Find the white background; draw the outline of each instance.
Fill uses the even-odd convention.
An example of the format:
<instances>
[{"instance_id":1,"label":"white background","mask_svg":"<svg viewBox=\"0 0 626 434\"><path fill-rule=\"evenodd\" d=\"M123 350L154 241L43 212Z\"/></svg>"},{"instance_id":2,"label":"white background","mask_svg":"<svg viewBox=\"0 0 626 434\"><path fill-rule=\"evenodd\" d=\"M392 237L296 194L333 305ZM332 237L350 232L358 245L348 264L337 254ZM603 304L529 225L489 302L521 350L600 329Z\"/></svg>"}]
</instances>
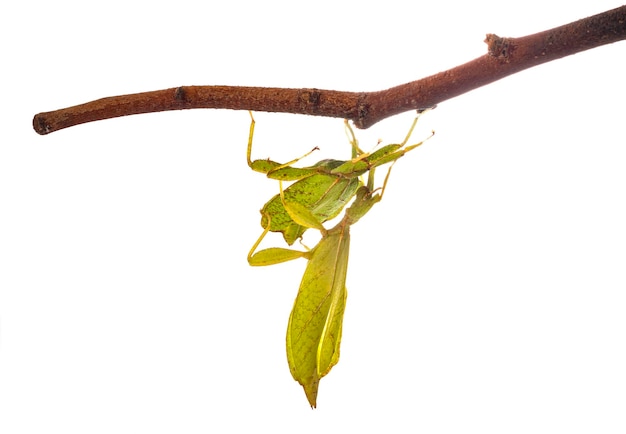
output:
<instances>
[{"instance_id":1,"label":"white background","mask_svg":"<svg viewBox=\"0 0 626 434\"><path fill-rule=\"evenodd\" d=\"M244 164L249 120L247 112L200 110L143 115L82 125L43 137L31 130L32 115L102 97L185 85L216 84L322 88L356 91L384 89L461 64L485 53L484 35L523 36L617 7L618 1L572 2L543 1L383 2L179 2L6 2L2 7L2 104L0 142L0 433L351 432L624 432L626 428L626 277L624 88L624 41L537 67L446 102L420 120L415 141L436 130L435 137L396 164L383 202L353 228L341 361L321 383L317 411L310 410L301 387L289 376L284 347L285 329L305 261L254 269L246 264L246 253L261 232L259 209L278 187ZM257 112L254 157L286 161L319 145L322 149L309 162L326 157L345 158L350 153L340 120ZM399 142L414 116L407 112L358 133L362 147L369 150L378 141Z\"/></svg>"}]
</instances>

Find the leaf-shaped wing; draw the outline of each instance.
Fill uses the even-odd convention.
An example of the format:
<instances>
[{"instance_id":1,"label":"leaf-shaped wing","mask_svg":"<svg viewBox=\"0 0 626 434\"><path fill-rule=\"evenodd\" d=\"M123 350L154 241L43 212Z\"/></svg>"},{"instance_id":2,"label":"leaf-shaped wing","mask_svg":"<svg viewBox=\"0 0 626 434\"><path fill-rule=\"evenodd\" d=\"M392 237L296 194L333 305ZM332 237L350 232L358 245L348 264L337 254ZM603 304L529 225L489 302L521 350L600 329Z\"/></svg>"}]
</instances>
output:
<instances>
[{"instance_id":1,"label":"leaf-shaped wing","mask_svg":"<svg viewBox=\"0 0 626 434\"><path fill-rule=\"evenodd\" d=\"M290 316L287 333L287 353L290 370L294 379L302 385L310 405L315 408L318 388L320 379L327 374L338 361L343 317L347 293L345 285L349 252L349 225L339 225L327 233L312 251Z\"/></svg>"},{"instance_id":2,"label":"leaf-shaped wing","mask_svg":"<svg viewBox=\"0 0 626 434\"><path fill-rule=\"evenodd\" d=\"M337 176L331 176L324 174L315 174L294 183L284 190L284 202L289 203L296 203L310 211L321 224L337 216L354 195L361 184L357 178L348 179ZM267 216L271 217L271 232L282 232L286 242L291 246L306 231L308 227L297 224L285 209L282 198L277 194L265 204L261 211L262 217L261 224L263 228L267 228Z\"/></svg>"}]
</instances>

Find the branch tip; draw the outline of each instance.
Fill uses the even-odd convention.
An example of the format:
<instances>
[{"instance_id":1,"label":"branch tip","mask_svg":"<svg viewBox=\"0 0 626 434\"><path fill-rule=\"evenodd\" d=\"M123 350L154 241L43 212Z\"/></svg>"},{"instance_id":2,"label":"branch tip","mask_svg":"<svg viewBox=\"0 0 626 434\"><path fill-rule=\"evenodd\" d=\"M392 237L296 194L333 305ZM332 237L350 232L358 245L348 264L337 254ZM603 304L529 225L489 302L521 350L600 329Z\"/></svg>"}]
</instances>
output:
<instances>
[{"instance_id":1,"label":"branch tip","mask_svg":"<svg viewBox=\"0 0 626 434\"><path fill-rule=\"evenodd\" d=\"M50 133L54 131L50 125L46 121L43 113L39 113L34 116L33 121L33 127L36 132L41 135L45 135Z\"/></svg>"}]
</instances>

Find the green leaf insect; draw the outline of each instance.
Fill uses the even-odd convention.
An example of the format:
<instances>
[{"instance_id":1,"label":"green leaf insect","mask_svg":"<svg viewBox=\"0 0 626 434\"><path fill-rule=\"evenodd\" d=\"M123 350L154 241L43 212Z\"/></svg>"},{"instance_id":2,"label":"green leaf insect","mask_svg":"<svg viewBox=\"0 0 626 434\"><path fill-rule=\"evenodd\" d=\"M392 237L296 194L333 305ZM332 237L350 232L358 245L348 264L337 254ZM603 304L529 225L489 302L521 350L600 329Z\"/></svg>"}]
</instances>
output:
<instances>
[{"instance_id":1,"label":"green leaf insect","mask_svg":"<svg viewBox=\"0 0 626 434\"><path fill-rule=\"evenodd\" d=\"M394 163L402 156L422 143L405 147L417 121L417 116L403 143L398 145L388 145L371 154L364 153L358 149L350 126L354 159L341 162L328 172L317 172L313 175L296 178L295 183L283 191L280 178L280 193L269 201L263 208L265 226L262 234L252 247L248 255L250 266L265 266L304 257L308 262L289 319L286 340L287 357L290 371L294 379L303 386L309 404L315 409L320 381L339 360L343 318L347 298L346 282L350 241L350 227L362 218L383 196L391 170L388 170L382 187L374 189L374 168L386 163ZM342 182L347 179L358 179L358 187L345 202L354 199L337 225L330 229L326 230L316 208L308 201L295 194L287 199L289 189L299 184L298 191L303 191L321 201L330 201L324 191L315 190L316 183L306 181L313 176L326 177L325 181ZM316 246L306 252L284 248L274 247L255 252L268 231L273 230L274 218L288 218L293 225L320 230L322 237ZM269 168L266 173L271 179L276 172L291 167L266 160L260 160L265 162L262 169ZM327 205L337 216L345 206L344 197L336 203ZM267 207L277 197L283 209ZM369 172L366 185L357 176ZM253 122L248 147L248 162L250 156ZM304 169L311 170L322 165L315 165Z\"/></svg>"},{"instance_id":2,"label":"green leaf insect","mask_svg":"<svg viewBox=\"0 0 626 434\"><path fill-rule=\"evenodd\" d=\"M357 194L356 200L347 210L341 222L327 232L320 241L308 254L309 261L305 270L296 299L289 318L286 340L287 357L292 377L302 385L310 405L315 409L320 379L324 377L339 360L343 318L347 296L346 281L350 242L350 227L376 203L382 198L380 194L373 195L366 186L362 186Z\"/></svg>"},{"instance_id":3,"label":"green leaf insect","mask_svg":"<svg viewBox=\"0 0 626 434\"><path fill-rule=\"evenodd\" d=\"M354 134L347 121L345 121L346 129L351 138L352 160L341 160L325 159L311 166L298 168L291 165L314 152L315 148L304 156L282 164L268 159L252 161L251 156L255 122L251 112L251 121L247 151L247 160L249 167L258 172L263 173L269 178L281 181L296 181L281 193L276 195L265 204L261 211L262 216L261 225L264 229L269 226L271 232L281 232L288 245L292 245L310 227L294 221L289 205L295 203L294 207L304 207L315 217L315 221L322 223L337 217L353 197L362 183L359 177L375 167L394 161L421 144L405 146L417 122L417 117L403 143L387 145L370 154L362 152L359 148Z\"/></svg>"}]
</instances>

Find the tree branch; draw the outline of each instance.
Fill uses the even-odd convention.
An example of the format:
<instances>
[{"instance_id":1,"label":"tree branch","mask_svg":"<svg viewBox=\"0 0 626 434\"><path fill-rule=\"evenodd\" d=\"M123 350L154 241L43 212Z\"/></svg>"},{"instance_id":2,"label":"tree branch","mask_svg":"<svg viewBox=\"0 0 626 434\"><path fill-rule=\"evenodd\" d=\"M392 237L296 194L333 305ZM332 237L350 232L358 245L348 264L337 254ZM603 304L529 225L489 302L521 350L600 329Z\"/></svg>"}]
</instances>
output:
<instances>
[{"instance_id":1,"label":"tree branch","mask_svg":"<svg viewBox=\"0 0 626 434\"><path fill-rule=\"evenodd\" d=\"M358 128L367 128L383 119L402 112L431 107L439 103L528 68L603 45L626 39L626 5L615 9L546 31L519 38L502 38L492 34L487 34L488 53L467 63L422 79L377 92L347 92L309 88L297 89L227 86L185 86L156 91L110 97L67 108L35 115L33 121L34 130L42 135L83 123L128 115L173 110L200 108L209 108L294 113L351 119Z\"/></svg>"}]
</instances>

